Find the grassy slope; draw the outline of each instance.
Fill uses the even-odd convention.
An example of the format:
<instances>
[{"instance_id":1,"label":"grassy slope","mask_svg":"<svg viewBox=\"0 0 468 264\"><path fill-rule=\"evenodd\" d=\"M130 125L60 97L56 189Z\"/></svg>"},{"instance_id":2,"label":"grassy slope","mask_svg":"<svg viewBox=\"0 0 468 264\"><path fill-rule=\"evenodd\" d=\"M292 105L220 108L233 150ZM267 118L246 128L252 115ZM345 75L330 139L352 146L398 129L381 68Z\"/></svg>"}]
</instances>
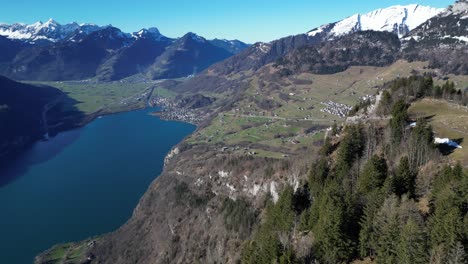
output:
<instances>
[{"instance_id":1,"label":"grassy slope","mask_svg":"<svg viewBox=\"0 0 468 264\"><path fill-rule=\"evenodd\" d=\"M320 102L330 100L352 106L356 104L363 95L375 95L379 86L398 77L407 77L414 70L421 73L429 71L425 62L414 62L410 63L401 60L388 67L375 67L361 66L351 67L343 72L327 75L310 74L306 73L281 79L281 83L270 81L261 75L250 79L250 86L245 92L246 96L235 104L231 111L220 114L212 120L208 126L198 131L188 139L188 143L195 144L207 143L222 146L246 146L253 143L259 156L280 157L284 154L295 153L300 149L315 143L323 139L324 131L308 134L303 132L315 126L331 126L335 121L339 123L343 122L343 118L319 111L325 107ZM268 99L280 104L269 110L260 109L255 101ZM457 87L465 87L468 83L468 76L459 76L449 75L448 77L457 83ZM267 65L265 72L270 72L274 71L273 67ZM287 95L288 100L282 100L279 94ZM291 144L292 139L298 140L300 144ZM275 83L279 85L280 89L273 89ZM436 80L436 83L442 84L444 80ZM261 81L265 82L265 86L258 85ZM282 134L283 139L277 137Z\"/></svg>"},{"instance_id":2,"label":"grassy slope","mask_svg":"<svg viewBox=\"0 0 468 264\"><path fill-rule=\"evenodd\" d=\"M83 263L87 263L87 258L86 253L89 248L92 247L95 240L90 239L77 243L68 243L57 245L53 247L44 253L42 257L42 262L57 264L68 264Z\"/></svg>"},{"instance_id":3,"label":"grassy slope","mask_svg":"<svg viewBox=\"0 0 468 264\"><path fill-rule=\"evenodd\" d=\"M461 149L455 149L453 153L450 156L453 160L461 162L464 167L468 167L468 147L466 143L468 135L468 108L441 101L429 99L425 99L415 103L410 107L409 112L412 117L422 117L433 116L430 120L431 125L433 126L434 132L436 137L455 139L463 138L465 140L461 144L463 148Z\"/></svg>"}]
</instances>

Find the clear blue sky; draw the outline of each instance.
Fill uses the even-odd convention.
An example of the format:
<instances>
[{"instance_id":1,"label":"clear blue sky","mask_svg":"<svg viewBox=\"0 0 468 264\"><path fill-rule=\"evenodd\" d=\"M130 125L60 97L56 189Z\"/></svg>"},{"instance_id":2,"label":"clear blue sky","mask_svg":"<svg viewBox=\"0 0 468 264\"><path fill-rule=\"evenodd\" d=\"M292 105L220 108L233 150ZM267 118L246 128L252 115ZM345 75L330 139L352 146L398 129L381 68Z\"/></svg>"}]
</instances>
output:
<instances>
[{"instance_id":1,"label":"clear blue sky","mask_svg":"<svg viewBox=\"0 0 468 264\"><path fill-rule=\"evenodd\" d=\"M51 17L61 23L74 22L90 22L102 25L112 24L126 32L133 32L145 27L155 26L165 35L171 37L179 37L187 32L191 31L210 39L214 37L240 40L251 43L258 41L268 41L289 35L303 33L315 27L344 18L358 12L363 13L379 8L394 5L415 3L437 7L445 7L451 4L456 0L139 0L129 1L117 0L111 1L95 0L66 1L62 0L6 0L1 4L0 15L0 22L10 23L17 22L32 23L39 20L45 21Z\"/></svg>"}]
</instances>

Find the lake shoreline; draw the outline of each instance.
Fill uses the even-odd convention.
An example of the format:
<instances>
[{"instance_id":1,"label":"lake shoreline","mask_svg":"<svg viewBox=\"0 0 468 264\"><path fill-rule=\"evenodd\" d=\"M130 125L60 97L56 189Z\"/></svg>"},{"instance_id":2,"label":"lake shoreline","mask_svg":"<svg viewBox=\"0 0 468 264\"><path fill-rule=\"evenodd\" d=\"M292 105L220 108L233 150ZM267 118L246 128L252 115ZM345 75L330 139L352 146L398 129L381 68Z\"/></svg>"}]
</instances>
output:
<instances>
[{"instance_id":1,"label":"lake shoreline","mask_svg":"<svg viewBox=\"0 0 468 264\"><path fill-rule=\"evenodd\" d=\"M59 133L48 141L38 141L11 165L22 168L17 177L0 189L0 196L5 203L0 203L0 208L7 218L0 220L0 229L5 229L1 256L12 263L25 263L32 262L34 257L53 245L90 238L113 231L126 222L131 216L134 209L152 181L164 170L164 159L169 152L195 131L196 127L191 124L179 122L167 122L149 115L154 108L139 108L125 111L109 113L96 113L80 125ZM7 249L22 243L21 251L29 256L28 261L20 261L14 258L16 248ZM13 199L18 200L16 207L7 202ZM20 217L29 211L34 218ZM19 229L13 233L19 226L27 227ZM18 253L17 258L25 260ZM40 154L45 151L51 154ZM112 188L108 183L112 180ZM132 195L127 200L126 195Z\"/></svg>"}]
</instances>

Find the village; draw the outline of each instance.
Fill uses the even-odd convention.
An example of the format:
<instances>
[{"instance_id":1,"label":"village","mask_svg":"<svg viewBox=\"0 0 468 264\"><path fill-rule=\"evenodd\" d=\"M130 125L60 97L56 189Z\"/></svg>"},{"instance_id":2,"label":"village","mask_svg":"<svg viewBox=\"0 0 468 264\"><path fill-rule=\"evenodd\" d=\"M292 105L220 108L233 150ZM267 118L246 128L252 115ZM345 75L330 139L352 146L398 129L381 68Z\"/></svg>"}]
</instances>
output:
<instances>
[{"instance_id":1,"label":"village","mask_svg":"<svg viewBox=\"0 0 468 264\"><path fill-rule=\"evenodd\" d=\"M338 116L338 117L343 118L347 116L349 112L350 110L351 112L352 107L345 104L335 102L328 100L330 101L321 102L321 104L325 105L325 108L324 108L319 111L326 113Z\"/></svg>"},{"instance_id":2,"label":"village","mask_svg":"<svg viewBox=\"0 0 468 264\"><path fill-rule=\"evenodd\" d=\"M191 110L186 108L180 107L179 104L168 98L156 96L150 102L150 106L157 106L163 108L154 114L165 120L169 120L180 121L195 124L199 124L203 119Z\"/></svg>"}]
</instances>

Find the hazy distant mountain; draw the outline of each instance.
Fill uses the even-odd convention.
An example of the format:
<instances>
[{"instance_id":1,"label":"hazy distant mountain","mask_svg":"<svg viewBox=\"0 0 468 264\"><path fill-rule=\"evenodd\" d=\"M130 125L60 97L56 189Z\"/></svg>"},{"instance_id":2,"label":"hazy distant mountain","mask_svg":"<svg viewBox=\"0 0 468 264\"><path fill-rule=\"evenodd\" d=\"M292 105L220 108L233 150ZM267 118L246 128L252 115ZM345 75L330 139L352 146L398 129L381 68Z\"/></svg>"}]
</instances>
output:
<instances>
[{"instance_id":1,"label":"hazy distant mountain","mask_svg":"<svg viewBox=\"0 0 468 264\"><path fill-rule=\"evenodd\" d=\"M99 67L96 74L99 79L104 81L117 80L138 73L144 73L147 69L155 60L159 56L164 52L166 48L174 42L174 40L161 35L156 28L151 28L149 29L144 29L132 34L135 40L129 45L119 50L102 64Z\"/></svg>"},{"instance_id":2,"label":"hazy distant mountain","mask_svg":"<svg viewBox=\"0 0 468 264\"><path fill-rule=\"evenodd\" d=\"M129 45L133 40L129 34L122 33L119 29L111 27L106 28L92 33L79 42L63 41L47 46L34 46L24 49L16 55L14 59L6 70L6 74L12 78L22 80L74 80L94 77L97 69L102 62L112 54L121 48Z\"/></svg>"},{"instance_id":3,"label":"hazy distant mountain","mask_svg":"<svg viewBox=\"0 0 468 264\"><path fill-rule=\"evenodd\" d=\"M12 60L17 54L19 52L24 48L28 46L28 45L20 41L12 40L2 36L0 36L0 64L8 62Z\"/></svg>"},{"instance_id":4,"label":"hazy distant mountain","mask_svg":"<svg viewBox=\"0 0 468 264\"><path fill-rule=\"evenodd\" d=\"M216 46L224 49L233 54L237 54L238 53L250 46L250 45L238 40L215 39L214 39L209 41L211 42L210 43Z\"/></svg>"},{"instance_id":5,"label":"hazy distant mountain","mask_svg":"<svg viewBox=\"0 0 468 264\"><path fill-rule=\"evenodd\" d=\"M204 38L193 33L188 33L176 41L166 49L164 53L156 59L154 63L150 68L147 75L152 79L157 79L174 78L186 76L199 73L214 63L232 56L233 54L224 49L214 45Z\"/></svg>"},{"instance_id":6,"label":"hazy distant mountain","mask_svg":"<svg viewBox=\"0 0 468 264\"><path fill-rule=\"evenodd\" d=\"M401 37L405 35L432 17L442 12L445 9L441 9L413 4L411 5L401 6L399 5L375 10L366 14L356 14L340 21L333 23L324 25L318 28L312 30L307 33L310 36L320 36L325 39L330 39L345 35L353 32L369 30L380 31L385 31L394 33Z\"/></svg>"},{"instance_id":7,"label":"hazy distant mountain","mask_svg":"<svg viewBox=\"0 0 468 264\"><path fill-rule=\"evenodd\" d=\"M0 24L0 73L14 79L23 80L72 80L95 77L103 81L118 80L139 73L147 73L150 66L153 65L150 76L155 79L159 76L168 76L179 77L199 72L214 63L224 59L245 49L249 45L237 40L222 40L216 39L208 41L193 34L187 34L196 39L204 41L189 41L185 36L179 39L171 39L161 34L158 29L153 27L129 34L111 26L102 27L92 24L79 24L75 22L63 25L51 19L44 23L40 21L30 25L16 23L11 25L5 24ZM168 59L172 60L167 65L164 61ZM164 54L163 58L156 60L159 56ZM184 51L176 51L182 47Z\"/></svg>"}]
</instances>

